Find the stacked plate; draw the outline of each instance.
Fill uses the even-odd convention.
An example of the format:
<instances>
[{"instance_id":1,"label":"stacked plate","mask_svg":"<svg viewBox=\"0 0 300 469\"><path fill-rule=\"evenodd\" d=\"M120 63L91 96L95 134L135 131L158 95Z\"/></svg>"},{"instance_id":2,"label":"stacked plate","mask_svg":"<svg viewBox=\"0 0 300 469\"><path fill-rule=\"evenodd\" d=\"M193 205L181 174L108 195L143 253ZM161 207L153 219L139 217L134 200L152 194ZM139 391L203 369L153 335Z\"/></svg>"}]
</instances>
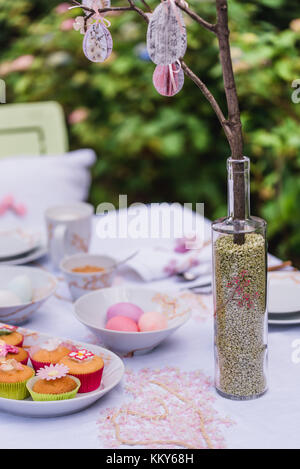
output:
<instances>
[{"instance_id":1,"label":"stacked plate","mask_svg":"<svg viewBox=\"0 0 300 469\"><path fill-rule=\"evenodd\" d=\"M20 265L28 263L38 259L47 253L46 241L42 239L40 233L18 228L14 228L12 229L6 229L0 230L0 264L13 265Z\"/></svg>"},{"instance_id":2,"label":"stacked plate","mask_svg":"<svg viewBox=\"0 0 300 469\"><path fill-rule=\"evenodd\" d=\"M268 307L268 320L269 324L284 325L300 324L300 272L286 271L281 271L283 272L270 273L268 278L269 280Z\"/></svg>"}]
</instances>

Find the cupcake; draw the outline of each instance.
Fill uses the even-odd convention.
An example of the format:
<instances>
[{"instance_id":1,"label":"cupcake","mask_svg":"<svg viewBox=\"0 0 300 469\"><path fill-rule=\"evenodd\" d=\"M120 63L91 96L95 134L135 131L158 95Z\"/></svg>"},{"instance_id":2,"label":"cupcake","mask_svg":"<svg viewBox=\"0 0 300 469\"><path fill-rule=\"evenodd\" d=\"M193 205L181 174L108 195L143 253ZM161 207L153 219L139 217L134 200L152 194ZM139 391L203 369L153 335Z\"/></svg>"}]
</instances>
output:
<instances>
[{"instance_id":1,"label":"cupcake","mask_svg":"<svg viewBox=\"0 0 300 469\"><path fill-rule=\"evenodd\" d=\"M25 365L27 365L28 359L28 352L25 350L23 348L8 344L2 340L0 340L0 359L5 358L6 360L13 359Z\"/></svg>"},{"instance_id":2,"label":"cupcake","mask_svg":"<svg viewBox=\"0 0 300 469\"><path fill-rule=\"evenodd\" d=\"M76 395L80 386L80 380L72 376L68 375L69 368L62 364L49 365L39 369L36 376L27 382L27 388L31 396L34 401L50 401L70 399Z\"/></svg>"},{"instance_id":3,"label":"cupcake","mask_svg":"<svg viewBox=\"0 0 300 469\"><path fill-rule=\"evenodd\" d=\"M6 325L2 324L4 325L0 325L0 338L5 342L10 345L12 345L20 347L23 345L24 336L19 332L17 332L17 328L16 326Z\"/></svg>"},{"instance_id":4,"label":"cupcake","mask_svg":"<svg viewBox=\"0 0 300 469\"><path fill-rule=\"evenodd\" d=\"M65 343L55 339L52 339L40 346L34 346L30 348L29 353L30 359L34 369L37 371L42 368L51 364L57 364L64 356L68 355L73 348L70 344Z\"/></svg>"},{"instance_id":5,"label":"cupcake","mask_svg":"<svg viewBox=\"0 0 300 469\"><path fill-rule=\"evenodd\" d=\"M104 364L102 358L92 353L85 349L80 349L67 354L69 355L65 357L59 362L65 365L69 368L69 374L80 379L81 385L78 392L83 393L93 391L100 386L103 372Z\"/></svg>"},{"instance_id":6,"label":"cupcake","mask_svg":"<svg viewBox=\"0 0 300 469\"><path fill-rule=\"evenodd\" d=\"M8 360L2 359L0 362L0 397L5 397L3 398L22 400L29 396L26 386L27 381L34 376L34 370L26 365L23 365L19 362L13 359Z\"/></svg>"}]
</instances>

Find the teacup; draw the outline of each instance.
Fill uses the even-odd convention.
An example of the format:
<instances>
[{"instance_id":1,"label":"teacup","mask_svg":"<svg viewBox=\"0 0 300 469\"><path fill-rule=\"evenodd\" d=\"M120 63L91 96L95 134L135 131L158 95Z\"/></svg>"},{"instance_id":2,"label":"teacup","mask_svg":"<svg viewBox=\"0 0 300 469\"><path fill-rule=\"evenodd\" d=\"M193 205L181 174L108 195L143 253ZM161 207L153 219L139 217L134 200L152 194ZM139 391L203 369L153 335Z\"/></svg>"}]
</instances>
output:
<instances>
[{"instance_id":1,"label":"teacup","mask_svg":"<svg viewBox=\"0 0 300 469\"><path fill-rule=\"evenodd\" d=\"M76 300L83 295L95 290L109 287L112 285L116 270L114 260L108 256L93 254L76 254L63 259L60 264L60 269L63 273L73 299Z\"/></svg>"},{"instance_id":2,"label":"teacup","mask_svg":"<svg viewBox=\"0 0 300 469\"><path fill-rule=\"evenodd\" d=\"M66 256L79 253L84 253L88 252L91 236L92 217L94 210L93 206L89 204L81 202L51 207L47 209L45 215L47 228L48 242L48 249L51 260L54 266L58 267L61 260Z\"/></svg>"}]
</instances>

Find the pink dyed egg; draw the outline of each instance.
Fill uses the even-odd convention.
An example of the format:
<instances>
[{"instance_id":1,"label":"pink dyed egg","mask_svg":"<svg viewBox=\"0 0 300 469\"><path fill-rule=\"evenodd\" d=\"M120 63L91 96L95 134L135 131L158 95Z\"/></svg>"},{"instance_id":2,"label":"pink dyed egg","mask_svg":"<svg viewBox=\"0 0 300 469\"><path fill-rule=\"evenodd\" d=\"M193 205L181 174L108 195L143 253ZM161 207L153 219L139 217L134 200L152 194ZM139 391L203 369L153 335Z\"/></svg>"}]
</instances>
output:
<instances>
[{"instance_id":1,"label":"pink dyed egg","mask_svg":"<svg viewBox=\"0 0 300 469\"><path fill-rule=\"evenodd\" d=\"M138 323L139 328L141 332L153 331L158 330L166 329L168 324L167 318L162 314L158 312L148 312L144 314L143 314L140 319Z\"/></svg>"},{"instance_id":2,"label":"pink dyed egg","mask_svg":"<svg viewBox=\"0 0 300 469\"><path fill-rule=\"evenodd\" d=\"M153 82L154 86L158 93L164 96L172 96L178 93L182 89L184 82L184 74L182 70L177 63L174 63L170 65L157 65L154 71L153 76Z\"/></svg>"},{"instance_id":3,"label":"pink dyed egg","mask_svg":"<svg viewBox=\"0 0 300 469\"><path fill-rule=\"evenodd\" d=\"M144 311L138 306L132 303L128 302L121 302L113 305L108 308L107 313L107 320L108 320L116 316L124 316L128 318L129 318L137 323L142 315L144 314Z\"/></svg>"},{"instance_id":4,"label":"pink dyed egg","mask_svg":"<svg viewBox=\"0 0 300 469\"><path fill-rule=\"evenodd\" d=\"M138 332L139 330L137 324L131 319L127 317L121 316L115 316L113 317L107 321L106 325L106 329L118 331L134 332Z\"/></svg>"}]
</instances>

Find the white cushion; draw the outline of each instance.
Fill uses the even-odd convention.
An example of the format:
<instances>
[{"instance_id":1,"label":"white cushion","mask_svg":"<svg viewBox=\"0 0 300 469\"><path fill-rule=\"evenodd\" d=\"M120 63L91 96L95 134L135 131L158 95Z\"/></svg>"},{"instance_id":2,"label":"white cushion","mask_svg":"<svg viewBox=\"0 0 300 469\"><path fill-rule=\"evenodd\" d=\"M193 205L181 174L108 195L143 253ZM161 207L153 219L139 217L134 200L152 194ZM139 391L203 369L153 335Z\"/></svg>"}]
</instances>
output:
<instances>
[{"instance_id":1,"label":"white cushion","mask_svg":"<svg viewBox=\"0 0 300 469\"><path fill-rule=\"evenodd\" d=\"M92 149L83 149L62 155L33 157L9 157L0 160L0 204L5 196L12 195L17 203L23 203L27 209L27 213L24 217L20 217L9 211L0 216L0 228L10 225L39 223L44 220L44 212L48 207L61 204L86 200L88 195L91 181L90 168L95 161L96 157Z\"/></svg>"}]
</instances>

